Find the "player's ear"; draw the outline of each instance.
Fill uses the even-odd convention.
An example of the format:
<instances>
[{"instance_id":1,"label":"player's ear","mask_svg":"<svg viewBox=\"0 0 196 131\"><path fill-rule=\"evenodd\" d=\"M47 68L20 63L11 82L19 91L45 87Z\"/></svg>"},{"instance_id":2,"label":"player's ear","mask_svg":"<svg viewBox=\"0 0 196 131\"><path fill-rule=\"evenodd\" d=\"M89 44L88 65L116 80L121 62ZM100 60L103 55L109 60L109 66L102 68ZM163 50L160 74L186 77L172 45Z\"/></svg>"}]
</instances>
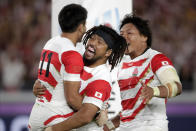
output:
<instances>
[{"instance_id":1,"label":"player's ear","mask_svg":"<svg viewBox=\"0 0 196 131\"><path fill-rule=\"evenodd\" d=\"M142 36L142 40L143 42L147 42L148 37L143 35Z\"/></svg>"},{"instance_id":2,"label":"player's ear","mask_svg":"<svg viewBox=\"0 0 196 131\"><path fill-rule=\"evenodd\" d=\"M107 50L105 56L108 57L112 54L112 49L108 49L110 50Z\"/></svg>"},{"instance_id":3,"label":"player's ear","mask_svg":"<svg viewBox=\"0 0 196 131\"><path fill-rule=\"evenodd\" d=\"M82 22L78 27L78 31L82 33L86 32L85 31L85 26Z\"/></svg>"}]
</instances>

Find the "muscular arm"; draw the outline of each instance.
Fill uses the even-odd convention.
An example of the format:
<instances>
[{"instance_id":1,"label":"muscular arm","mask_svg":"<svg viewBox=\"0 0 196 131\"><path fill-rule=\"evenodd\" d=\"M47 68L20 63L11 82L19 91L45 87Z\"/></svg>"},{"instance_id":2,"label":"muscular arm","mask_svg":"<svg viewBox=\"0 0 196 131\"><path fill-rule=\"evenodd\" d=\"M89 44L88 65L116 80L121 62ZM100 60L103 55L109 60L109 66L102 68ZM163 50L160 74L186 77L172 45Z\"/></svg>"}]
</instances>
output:
<instances>
[{"instance_id":1,"label":"muscular arm","mask_svg":"<svg viewBox=\"0 0 196 131\"><path fill-rule=\"evenodd\" d=\"M79 94L80 82L78 81L74 82L70 81L64 81L64 90L65 98L67 101L68 105L72 108L77 111L78 110L81 108L82 104L83 97ZM45 94L45 90L46 90L45 86L41 85L41 82L38 80L36 80L33 87L33 92L35 96L40 97Z\"/></svg>"},{"instance_id":2,"label":"muscular arm","mask_svg":"<svg viewBox=\"0 0 196 131\"><path fill-rule=\"evenodd\" d=\"M52 131L66 131L76 128L80 127L91 122L96 114L96 113L99 109L98 107L94 105L89 103L84 103L86 104L83 104L80 110L71 117L68 119L62 122L52 126L47 129L46 130L46 131L50 129L52 129Z\"/></svg>"},{"instance_id":3,"label":"muscular arm","mask_svg":"<svg viewBox=\"0 0 196 131\"><path fill-rule=\"evenodd\" d=\"M83 61L82 57L78 52L74 51L66 51L68 52L64 52L61 57L61 60L64 66L63 76L64 94L66 100L69 106L73 108L75 111L79 110L82 104L82 97L79 93L80 83L80 76L82 72L83 68Z\"/></svg>"},{"instance_id":4,"label":"muscular arm","mask_svg":"<svg viewBox=\"0 0 196 131\"><path fill-rule=\"evenodd\" d=\"M63 87L59 87L62 88L64 88L64 95L67 102L70 107L77 111L81 107L82 103L82 97L79 93L80 83L80 74L82 73L83 67L83 60L81 56L78 52L74 51L66 51L68 52L64 52L61 56L61 58L63 70L61 70L61 74L63 81ZM41 86L41 84L36 81L34 85L33 90L34 94L39 97L45 93L41 88L45 88Z\"/></svg>"},{"instance_id":5,"label":"muscular arm","mask_svg":"<svg viewBox=\"0 0 196 131\"><path fill-rule=\"evenodd\" d=\"M182 87L179 78L175 69L171 68L166 68L166 69L160 72L157 76L159 79L162 85L160 86L154 87L150 87L142 83L143 87L144 87L141 92L141 99L145 99L145 103L149 103L148 102L152 97L169 98L174 97L182 93Z\"/></svg>"},{"instance_id":6,"label":"muscular arm","mask_svg":"<svg viewBox=\"0 0 196 131\"><path fill-rule=\"evenodd\" d=\"M64 90L65 98L67 101L68 105L74 109L76 111L80 109L82 105L82 103L83 97L79 94L80 82L75 81L77 82L65 81L64 82Z\"/></svg>"},{"instance_id":7,"label":"muscular arm","mask_svg":"<svg viewBox=\"0 0 196 131\"><path fill-rule=\"evenodd\" d=\"M180 80L176 71L170 59L163 54L157 54L152 58L151 65L152 70L155 75L156 73L156 75L160 81L162 85L156 88L153 88L155 93L154 96L161 97L166 97L164 98L170 97L168 98L173 97L178 95L182 92L182 88Z\"/></svg>"},{"instance_id":8,"label":"muscular arm","mask_svg":"<svg viewBox=\"0 0 196 131\"><path fill-rule=\"evenodd\" d=\"M156 97L164 98L171 97L175 97L170 95L173 93L170 91L172 90L168 91L168 87L164 86L158 86L160 93L161 94ZM178 82L173 83L175 84L176 87L177 85L177 92L176 96L180 94L181 94L182 90L182 87L180 83ZM168 84L169 86L169 83Z\"/></svg>"},{"instance_id":9,"label":"muscular arm","mask_svg":"<svg viewBox=\"0 0 196 131\"><path fill-rule=\"evenodd\" d=\"M158 96L163 97L173 97L178 95L181 94L182 90L182 86L179 79L177 72L176 73L175 69L171 68L168 68L164 70L158 74L158 77L160 81L163 85L164 86L160 86L158 87L160 91L160 95Z\"/></svg>"},{"instance_id":10,"label":"muscular arm","mask_svg":"<svg viewBox=\"0 0 196 131\"><path fill-rule=\"evenodd\" d=\"M142 89L141 93L141 97L142 99L146 99L145 103L147 102L153 97L169 98L174 97L182 93L182 86L178 75L172 63L169 58L162 54L157 54L152 58L151 65L152 70L159 80L161 84L161 86L150 87L142 83L144 88Z\"/></svg>"},{"instance_id":11,"label":"muscular arm","mask_svg":"<svg viewBox=\"0 0 196 131\"><path fill-rule=\"evenodd\" d=\"M109 99L111 91L111 87L109 83L109 82L102 80L96 80L94 81L89 83L83 91L83 92L85 95L82 106L79 111L72 116L68 119L56 125L52 126L52 130L55 131L64 131L80 127L92 121L96 114L99 109L102 108L104 102Z\"/></svg>"}]
</instances>

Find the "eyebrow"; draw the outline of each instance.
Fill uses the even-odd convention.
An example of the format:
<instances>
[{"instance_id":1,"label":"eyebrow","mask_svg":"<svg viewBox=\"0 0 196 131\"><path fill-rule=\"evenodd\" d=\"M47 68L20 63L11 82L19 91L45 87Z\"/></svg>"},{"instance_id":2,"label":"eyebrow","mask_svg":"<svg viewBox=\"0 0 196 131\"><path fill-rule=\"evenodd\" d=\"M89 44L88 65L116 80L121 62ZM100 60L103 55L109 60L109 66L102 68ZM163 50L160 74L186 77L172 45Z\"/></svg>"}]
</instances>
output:
<instances>
[{"instance_id":1,"label":"eyebrow","mask_svg":"<svg viewBox=\"0 0 196 131\"><path fill-rule=\"evenodd\" d=\"M103 41L104 42L105 42L103 38L99 36L98 39L99 40Z\"/></svg>"},{"instance_id":2,"label":"eyebrow","mask_svg":"<svg viewBox=\"0 0 196 131\"><path fill-rule=\"evenodd\" d=\"M101 40L101 41L105 42L103 38L96 34L91 35L94 36L97 40Z\"/></svg>"},{"instance_id":3,"label":"eyebrow","mask_svg":"<svg viewBox=\"0 0 196 131\"><path fill-rule=\"evenodd\" d=\"M126 31L121 31L120 29L120 33L122 33Z\"/></svg>"}]
</instances>

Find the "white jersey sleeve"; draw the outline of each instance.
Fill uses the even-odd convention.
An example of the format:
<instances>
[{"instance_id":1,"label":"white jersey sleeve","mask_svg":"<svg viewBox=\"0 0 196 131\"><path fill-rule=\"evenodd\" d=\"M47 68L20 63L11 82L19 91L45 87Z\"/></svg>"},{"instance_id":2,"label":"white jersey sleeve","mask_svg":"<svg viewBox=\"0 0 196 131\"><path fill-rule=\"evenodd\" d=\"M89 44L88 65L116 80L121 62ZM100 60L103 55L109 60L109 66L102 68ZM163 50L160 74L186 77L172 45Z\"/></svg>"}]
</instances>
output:
<instances>
[{"instance_id":1,"label":"white jersey sleeve","mask_svg":"<svg viewBox=\"0 0 196 131\"><path fill-rule=\"evenodd\" d=\"M80 75L83 69L83 65L84 66L82 57L78 52L74 51L67 51L63 53L62 52L61 59L61 60L64 66L63 76L63 80L70 81L80 81Z\"/></svg>"},{"instance_id":2,"label":"white jersey sleeve","mask_svg":"<svg viewBox=\"0 0 196 131\"><path fill-rule=\"evenodd\" d=\"M101 109L104 102L108 100L110 96L111 91L111 87L109 83L110 82L108 82L104 80L96 80L88 84L86 88L84 89L82 94L84 95L83 103L90 103L95 105Z\"/></svg>"}]
</instances>

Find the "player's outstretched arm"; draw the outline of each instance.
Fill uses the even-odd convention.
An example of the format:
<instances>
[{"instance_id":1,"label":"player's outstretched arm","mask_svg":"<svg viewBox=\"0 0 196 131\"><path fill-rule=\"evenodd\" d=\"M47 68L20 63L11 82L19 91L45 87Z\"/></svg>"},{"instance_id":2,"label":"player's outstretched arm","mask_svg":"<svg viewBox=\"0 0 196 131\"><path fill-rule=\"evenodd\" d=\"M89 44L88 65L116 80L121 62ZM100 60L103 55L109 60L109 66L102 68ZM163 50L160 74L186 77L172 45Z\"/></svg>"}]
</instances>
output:
<instances>
[{"instance_id":1,"label":"player's outstretched arm","mask_svg":"<svg viewBox=\"0 0 196 131\"><path fill-rule=\"evenodd\" d=\"M84 103L79 111L77 112L72 116L66 120L62 122L52 126L53 127L49 127L44 131L66 131L76 128L80 127L91 122L92 121L96 114L96 113L99 109L98 107L92 104L88 103Z\"/></svg>"}]
</instances>

